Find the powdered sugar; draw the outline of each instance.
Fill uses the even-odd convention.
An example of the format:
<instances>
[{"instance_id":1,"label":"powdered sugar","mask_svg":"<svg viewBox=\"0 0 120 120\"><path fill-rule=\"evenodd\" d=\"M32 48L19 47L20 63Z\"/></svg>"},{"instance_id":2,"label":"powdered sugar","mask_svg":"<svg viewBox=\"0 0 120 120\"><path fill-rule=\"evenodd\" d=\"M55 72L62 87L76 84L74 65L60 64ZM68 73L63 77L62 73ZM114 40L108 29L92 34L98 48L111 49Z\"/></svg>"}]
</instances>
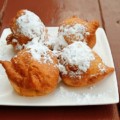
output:
<instances>
[{"instance_id":1,"label":"powdered sugar","mask_svg":"<svg viewBox=\"0 0 120 120\"><path fill-rule=\"evenodd\" d=\"M59 31L59 36L65 36L70 37L70 35L74 35L75 36L75 40L80 41L85 41L85 35L89 35L89 32L87 32L87 29L84 25L76 23L77 24L71 25L64 25L60 26ZM74 39L71 41L74 42Z\"/></svg>"},{"instance_id":2,"label":"powdered sugar","mask_svg":"<svg viewBox=\"0 0 120 120\"><path fill-rule=\"evenodd\" d=\"M61 50L69 44L64 40L63 36L53 36L49 35L48 38L48 40L47 41L43 41L43 42L46 46L50 46L52 50L55 50L60 51Z\"/></svg>"},{"instance_id":3,"label":"powdered sugar","mask_svg":"<svg viewBox=\"0 0 120 120\"><path fill-rule=\"evenodd\" d=\"M32 45L28 45L27 48L29 49L28 52L31 53L32 57L36 60L40 62L41 62L41 58L45 59L43 61L43 63L53 63L53 61L50 55L50 50L45 46L41 44L34 44Z\"/></svg>"},{"instance_id":4,"label":"powdered sugar","mask_svg":"<svg viewBox=\"0 0 120 120\"><path fill-rule=\"evenodd\" d=\"M61 73L66 74L67 74L67 72L65 66L61 64L59 64L58 67Z\"/></svg>"},{"instance_id":5,"label":"powdered sugar","mask_svg":"<svg viewBox=\"0 0 120 120\"><path fill-rule=\"evenodd\" d=\"M99 70L103 73L106 72L105 66L103 65L101 64L103 63L99 63L98 66Z\"/></svg>"},{"instance_id":6,"label":"powdered sugar","mask_svg":"<svg viewBox=\"0 0 120 120\"><path fill-rule=\"evenodd\" d=\"M81 76L80 75L84 73L82 71L78 69L77 71L69 71L69 76L74 78L78 77L77 78L81 79Z\"/></svg>"},{"instance_id":7,"label":"powdered sugar","mask_svg":"<svg viewBox=\"0 0 120 120\"><path fill-rule=\"evenodd\" d=\"M42 44L41 39L39 37L35 37L37 38L33 38L30 42L29 40L28 43L23 45L25 48L29 48L28 47L33 45L36 44L37 45Z\"/></svg>"},{"instance_id":8,"label":"powdered sugar","mask_svg":"<svg viewBox=\"0 0 120 120\"><path fill-rule=\"evenodd\" d=\"M86 103L90 104L91 101L100 100L98 99L102 100L100 99L104 100L106 96L107 96L112 92L108 90L106 92L102 91L98 92L100 93L96 93L92 92L97 88L95 86L91 86L86 88L86 92L83 92L82 89L78 89L78 90L74 88L68 88L61 86L60 86L59 90L59 94L56 94L60 96L61 96L61 100L67 100L65 101L69 100L69 102L71 101L75 101L75 103L80 104L80 103L82 104ZM59 102L61 102L60 100Z\"/></svg>"},{"instance_id":9,"label":"powdered sugar","mask_svg":"<svg viewBox=\"0 0 120 120\"><path fill-rule=\"evenodd\" d=\"M72 44L63 49L62 53L61 54L61 60L63 65L66 65L77 66L80 71L86 72L87 70L90 66L90 62L95 59L91 49L84 43L82 42L76 42Z\"/></svg>"},{"instance_id":10,"label":"powdered sugar","mask_svg":"<svg viewBox=\"0 0 120 120\"><path fill-rule=\"evenodd\" d=\"M13 43L17 43L17 40L16 39L12 39L12 41Z\"/></svg>"},{"instance_id":11,"label":"powdered sugar","mask_svg":"<svg viewBox=\"0 0 120 120\"><path fill-rule=\"evenodd\" d=\"M35 37L37 38L34 38L30 41L29 41L25 44L20 45L18 41L15 39L11 40L13 41L11 42L16 44L15 49L19 51L23 49L23 48L27 48L32 45L35 44L42 44L41 39L39 37Z\"/></svg>"},{"instance_id":12,"label":"powdered sugar","mask_svg":"<svg viewBox=\"0 0 120 120\"><path fill-rule=\"evenodd\" d=\"M20 45L19 43L15 38L14 40L13 38L12 43L15 43L16 44L15 49L18 51L22 49L23 49L23 45Z\"/></svg>"},{"instance_id":13,"label":"powdered sugar","mask_svg":"<svg viewBox=\"0 0 120 120\"><path fill-rule=\"evenodd\" d=\"M63 36L58 36L58 37L55 42L53 49L56 50L61 50L69 44L64 40Z\"/></svg>"},{"instance_id":14,"label":"powdered sugar","mask_svg":"<svg viewBox=\"0 0 120 120\"><path fill-rule=\"evenodd\" d=\"M25 35L26 36L30 37L28 38L33 38L38 37L43 38L44 37L45 27L44 25L38 16L32 12L27 10L24 10L24 14L19 17L16 22L16 23L19 27L18 31L16 32L19 32Z\"/></svg>"}]
</instances>

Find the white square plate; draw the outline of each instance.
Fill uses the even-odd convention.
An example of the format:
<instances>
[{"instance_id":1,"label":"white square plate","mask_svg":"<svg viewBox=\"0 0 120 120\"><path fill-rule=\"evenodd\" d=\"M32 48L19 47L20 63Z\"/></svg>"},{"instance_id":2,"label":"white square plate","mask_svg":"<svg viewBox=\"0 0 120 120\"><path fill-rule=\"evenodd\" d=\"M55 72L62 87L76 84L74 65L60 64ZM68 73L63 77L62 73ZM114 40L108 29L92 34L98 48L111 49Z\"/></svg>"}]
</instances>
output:
<instances>
[{"instance_id":1,"label":"white square plate","mask_svg":"<svg viewBox=\"0 0 120 120\"><path fill-rule=\"evenodd\" d=\"M91 86L82 88L74 88L68 87L61 82L59 84L56 90L50 94L45 96L31 97L26 97L20 96L15 92L10 84L6 74L2 66L0 64L0 105L27 106L74 106L93 105L97 105L110 104L117 103L119 102L118 91L116 75L116 73L114 72L103 80ZM97 41L97 42L94 48L95 51L100 55L104 62L106 64L112 67L114 67L112 56L108 42L104 30L101 28L100 28L96 31ZM6 36L11 33L10 29L5 29L2 34L2 35L0 39L0 60L10 60L13 55L14 57L14 54L13 49L11 45L6 45ZM49 34L56 36L58 28L56 27L48 27L48 30Z\"/></svg>"}]
</instances>

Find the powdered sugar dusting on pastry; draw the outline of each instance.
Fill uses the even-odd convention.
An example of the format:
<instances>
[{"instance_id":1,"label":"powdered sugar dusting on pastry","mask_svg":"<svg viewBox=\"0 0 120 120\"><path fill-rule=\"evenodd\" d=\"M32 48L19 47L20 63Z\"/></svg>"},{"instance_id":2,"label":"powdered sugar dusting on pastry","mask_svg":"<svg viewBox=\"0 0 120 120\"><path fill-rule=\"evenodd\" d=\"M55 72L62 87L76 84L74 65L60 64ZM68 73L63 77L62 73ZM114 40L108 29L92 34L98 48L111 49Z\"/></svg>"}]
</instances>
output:
<instances>
[{"instance_id":1,"label":"powdered sugar dusting on pastry","mask_svg":"<svg viewBox=\"0 0 120 120\"><path fill-rule=\"evenodd\" d=\"M25 49L26 48L30 48L29 47L35 44L37 45L42 44L42 42L40 38L39 37L35 37L37 38L33 38L30 42L29 40L27 44L24 44Z\"/></svg>"},{"instance_id":2,"label":"powdered sugar dusting on pastry","mask_svg":"<svg viewBox=\"0 0 120 120\"><path fill-rule=\"evenodd\" d=\"M58 67L61 73L62 72L63 74L67 74L67 71L64 65L60 64L59 63Z\"/></svg>"},{"instance_id":3,"label":"powdered sugar dusting on pastry","mask_svg":"<svg viewBox=\"0 0 120 120\"><path fill-rule=\"evenodd\" d=\"M69 44L64 40L63 36L57 36L53 35L55 36L49 35L48 38L48 40L44 40L43 43L47 46L49 46L52 50L56 50L60 51L61 50Z\"/></svg>"},{"instance_id":4,"label":"powdered sugar dusting on pastry","mask_svg":"<svg viewBox=\"0 0 120 120\"><path fill-rule=\"evenodd\" d=\"M77 66L79 70L85 72L89 69L90 65L90 62L95 59L91 49L84 43L82 42L76 42L72 44L63 49L63 50L61 54L61 56L62 64L67 65L73 66Z\"/></svg>"},{"instance_id":5,"label":"powdered sugar dusting on pastry","mask_svg":"<svg viewBox=\"0 0 120 120\"><path fill-rule=\"evenodd\" d=\"M34 44L32 45L28 45L27 48L29 49L28 52L31 53L32 57L36 60L40 62L41 62L42 57L43 59L43 63L53 63L53 61L50 55L50 50L45 46L41 44Z\"/></svg>"},{"instance_id":6,"label":"powdered sugar dusting on pastry","mask_svg":"<svg viewBox=\"0 0 120 120\"><path fill-rule=\"evenodd\" d=\"M48 33L48 38L43 40L42 43L52 49L53 49L53 47L55 44L55 42L57 38L57 36L53 36L49 34Z\"/></svg>"},{"instance_id":7,"label":"powdered sugar dusting on pastry","mask_svg":"<svg viewBox=\"0 0 120 120\"><path fill-rule=\"evenodd\" d=\"M87 32L87 29L84 25L80 24L76 24L72 25L64 25L60 26L59 31L59 36L62 36L60 35L64 36L71 37L70 35L74 35L75 36L75 40L81 41L85 41L85 35L89 35L89 32ZM74 43L74 38L73 41Z\"/></svg>"},{"instance_id":8,"label":"powdered sugar dusting on pastry","mask_svg":"<svg viewBox=\"0 0 120 120\"><path fill-rule=\"evenodd\" d=\"M19 27L18 32L20 32L26 36L28 36L30 38L41 37L42 38L45 31L45 26L44 25L38 16L32 12L27 10L24 10L23 16L22 14L19 18L18 18L16 22L17 22L17 24Z\"/></svg>"},{"instance_id":9,"label":"powdered sugar dusting on pastry","mask_svg":"<svg viewBox=\"0 0 120 120\"><path fill-rule=\"evenodd\" d=\"M12 43L15 43L16 44L15 49L18 51L24 48L23 47L23 46L19 44L19 43L15 38L14 40L13 38Z\"/></svg>"},{"instance_id":10,"label":"powdered sugar dusting on pastry","mask_svg":"<svg viewBox=\"0 0 120 120\"><path fill-rule=\"evenodd\" d=\"M64 40L63 36L58 36L58 38L57 38L53 47L54 50L61 50L69 44Z\"/></svg>"},{"instance_id":11,"label":"powdered sugar dusting on pastry","mask_svg":"<svg viewBox=\"0 0 120 120\"><path fill-rule=\"evenodd\" d=\"M84 73L82 71L78 69L77 71L69 71L69 76L74 78L78 77L77 78L81 79L81 76L80 75Z\"/></svg>"},{"instance_id":12,"label":"powdered sugar dusting on pastry","mask_svg":"<svg viewBox=\"0 0 120 120\"><path fill-rule=\"evenodd\" d=\"M99 63L98 66L99 70L103 73L106 72L105 66L103 65L101 64L103 63Z\"/></svg>"}]
</instances>

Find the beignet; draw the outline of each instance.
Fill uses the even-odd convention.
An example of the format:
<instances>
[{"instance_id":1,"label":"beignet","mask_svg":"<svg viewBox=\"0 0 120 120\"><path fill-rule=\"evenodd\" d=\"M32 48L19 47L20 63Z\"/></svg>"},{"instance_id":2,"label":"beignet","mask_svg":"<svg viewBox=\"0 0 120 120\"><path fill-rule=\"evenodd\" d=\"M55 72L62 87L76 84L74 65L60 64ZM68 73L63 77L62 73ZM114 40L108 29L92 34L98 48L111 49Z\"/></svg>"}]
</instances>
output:
<instances>
[{"instance_id":1,"label":"beignet","mask_svg":"<svg viewBox=\"0 0 120 120\"><path fill-rule=\"evenodd\" d=\"M40 40L45 39L46 36L47 38L47 30L45 26L38 16L34 13L30 11L26 10L21 10L19 11L18 11L16 16L13 19L10 24L10 28L12 32L10 35L9 34L6 40L7 40L7 44L12 44L16 51L18 51L22 49L23 49L24 46L22 45L26 44L34 38L38 37Z\"/></svg>"},{"instance_id":2,"label":"beignet","mask_svg":"<svg viewBox=\"0 0 120 120\"><path fill-rule=\"evenodd\" d=\"M59 27L58 36L62 36L67 43L70 44L74 42L79 41L86 42L89 47L92 48L93 48L96 42L96 38L95 33L98 27L99 27L99 23L96 21L88 22L77 17L72 17L70 18L69 18L63 21Z\"/></svg>"},{"instance_id":3,"label":"beignet","mask_svg":"<svg viewBox=\"0 0 120 120\"><path fill-rule=\"evenodd\" d=\"M61 77L65 84L69 85L70 86L78 87L87 86L94 83L98 82L98 81L103 79L106 76L114 71L115 70L111 67L106 66L102 61L102 59L93 51L84 43L82 42L74 42L74 43L70 45L63 49L63 50L60 56L60 64L61 62L60 66L59 64L60 72Z\"/></svg>"},{"instance_id":4,"label":"beignet","mask_svg":"<svg viewBox=\"0 0 120 120\"><path fill-rule=\"evenodd\" d=\"M0 61L6 71L8 77L15 91L21 95L26 96L33 96L44 95L49 93L53 91L57 87L59 75L59 70L57 66L55 65L59 62L58 61L55 55L46 47L42 45L39 45L39 47L36 45L32 45L34 46L29 46L29 48L28 49L24 49L17 53L17 55L10 60L12 61Z\"/></svg>"}]
</instances>

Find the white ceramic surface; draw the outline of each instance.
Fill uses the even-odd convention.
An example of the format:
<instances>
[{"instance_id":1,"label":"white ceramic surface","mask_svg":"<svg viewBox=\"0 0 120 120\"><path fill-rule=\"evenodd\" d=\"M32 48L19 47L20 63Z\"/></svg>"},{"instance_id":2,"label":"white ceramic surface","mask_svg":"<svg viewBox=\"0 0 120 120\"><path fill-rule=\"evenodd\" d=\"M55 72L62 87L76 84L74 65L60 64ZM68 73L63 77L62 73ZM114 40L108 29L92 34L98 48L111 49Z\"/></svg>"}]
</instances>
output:
<instances>
[{"instance_id":1,"label":"white ceramic surface","mask_svg":"<svg viewBox=\"0 0 120 120\"><path fill-rule=\"evenodd\" d=\"M116 73L114 72L103 80L91 86L82 88L74 88L68 87L61 82L59 83L57 88L54 92L50 94L45 96L31 97L26 97L20 96L15 92L10 84L6 74L2 66L0 64L0 105L27 106L74 106L93 105L97 105L110 104L117 103L119 102L118 91L117 81L116 77ZM114 67L111 51L104 31L102 28L99 28L96 33L97 38L97 42L94 48L95 51L100 55L104 62L106 64L112 67ZM13 49L11 45L6 45L6 39L5 41L6 36L10 33L10 29L4 29L0 39L0 60L9 60L14 54ZM57 35L57 32L58 28L56 27L48 27L48 32L52 35Z\"/></svg>"}]
</instances>

